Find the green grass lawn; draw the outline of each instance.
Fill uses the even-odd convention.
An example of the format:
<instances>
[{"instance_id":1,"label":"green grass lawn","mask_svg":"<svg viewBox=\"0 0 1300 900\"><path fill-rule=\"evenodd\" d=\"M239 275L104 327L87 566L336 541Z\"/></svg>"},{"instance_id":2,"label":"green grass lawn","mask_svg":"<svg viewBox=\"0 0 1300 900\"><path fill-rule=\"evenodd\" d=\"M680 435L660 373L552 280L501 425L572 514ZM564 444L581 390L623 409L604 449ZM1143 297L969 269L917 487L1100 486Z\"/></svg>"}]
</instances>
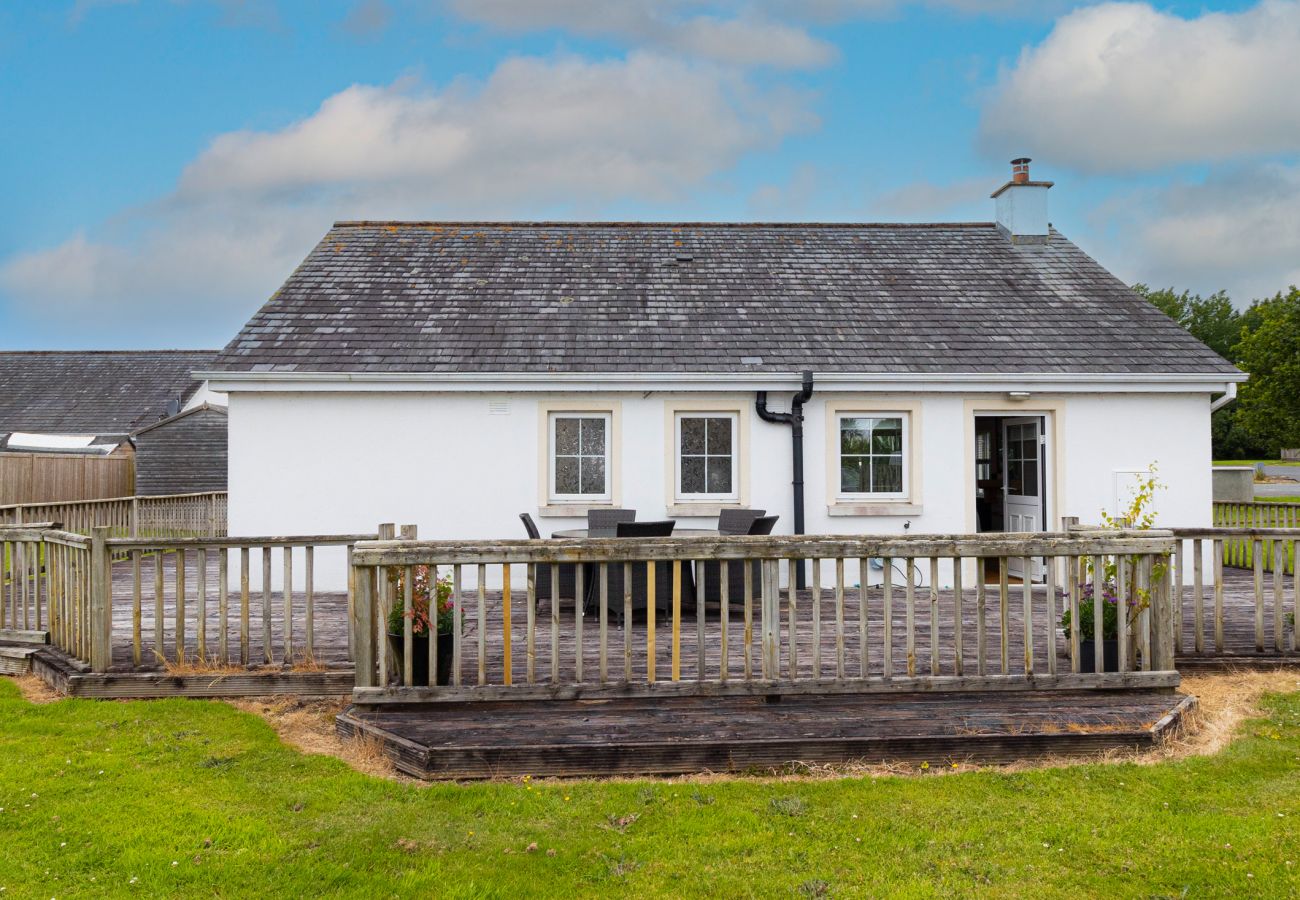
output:
<instances>
[{"instance_id":1,"label":"green grass lawn","mask_svg":"<svg viewBox=\"0 0 1300 900\"><path fill-rule=\"evenodd\" d=\"M1300 467L1300 461L1255 459L1256 460L1215 460L1212 465L1219 466L1254 466L1260 464L1283 466L1295 466Z\"/></svg>"},{"instance_id":2,"label":"green grass lawn","mask_svg":"<svg viewBox=\"0 0 1300 900\"><path fill-rule=\"evenodd\" d=\"M333 758L303 755L283 745L264 721L215 701L27 703L8 678L0 681L0 897L179 896L664 896L1131 896L1135 897L1296 896L1300 882L1300 693L1266 699L1267 718L1248 723L1240 740L1219 755L1153 765L1091 765L1016 773L984 771L942 776L775 780L574 782L407 785L361 775Z\"/></svg>"}]
</instances>

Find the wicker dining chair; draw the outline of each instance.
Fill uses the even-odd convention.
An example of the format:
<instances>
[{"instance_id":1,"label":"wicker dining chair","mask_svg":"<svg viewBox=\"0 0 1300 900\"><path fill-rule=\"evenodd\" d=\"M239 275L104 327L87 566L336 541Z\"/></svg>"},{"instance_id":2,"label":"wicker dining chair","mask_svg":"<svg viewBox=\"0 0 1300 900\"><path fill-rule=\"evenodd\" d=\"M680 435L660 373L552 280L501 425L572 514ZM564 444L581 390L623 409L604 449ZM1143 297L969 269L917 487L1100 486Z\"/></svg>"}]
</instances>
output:
<instances>
[{"instance_id":1,"label":"wicker dining chair","mask_svg":"<svg viewBox=\"0 0 1300 900\"><path fill-rule=\"evenodd\" d=\"M707 606L721 606L721 564L717 561L706 561L704 566L703 583L700 587ZM728 566L728 599L731 604L743 603L744 595L744 568L746 563L739 561L731 561ZM775 515L767 516L760 515L752 520L745 534L752 535L770 535L779 516ZM759 600L762 596L762 584L761 563L755 560L748 563L751 571L751 588L753 600Z\"/></svg>"},{"instance_id":2,"label":"wicker dining chair","mask_svg":"<svg viewBox=\"0 0 1300 900\"><path fill-rule=\"evenodd\" d=\"M718 522L718 532L723 535L747 535L754 520L765 515L766 510L749 508L741 509L735 509L727 508L720 511Z\"/></svg>"},{"instance_id":3,"label":"wicker dining chair","mask_svg":"<svg viewBox=\"0 0 1300 900\"><path fill-rule=\"evenodd\" d=\"M602 509L590 509L587 514L588 522L588 537L613 537L617 535L618 523L635 521L636 513L635 509Z\"/></svg>"}]
</instances>

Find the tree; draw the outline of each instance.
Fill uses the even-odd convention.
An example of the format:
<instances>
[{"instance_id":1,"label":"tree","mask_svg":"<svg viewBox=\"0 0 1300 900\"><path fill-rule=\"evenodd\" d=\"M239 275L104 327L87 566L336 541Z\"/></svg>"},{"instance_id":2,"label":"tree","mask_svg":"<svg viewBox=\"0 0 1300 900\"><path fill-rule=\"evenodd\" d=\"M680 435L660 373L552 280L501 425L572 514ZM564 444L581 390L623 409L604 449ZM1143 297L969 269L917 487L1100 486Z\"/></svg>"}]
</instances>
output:
<instances>
[{"instance_id":1,"label":"tree","mask_svg":"<svg viewBox=\"0 0 1300 900\"><path fill-rule=\"evenodd\" d=\"M1250 380L1242 387L1237 414L1238 423L1275 458L1280 448L1300 447L1300 289L1293 285L1286 294L1279 293L1271 299L1255 302L1247 314L1254 325L1246 330L1235 349L1242 367L1250 373Z\"/></svg>"},{"instance_id":2,"label":"tree","mask_svg":"<svg viewBox=\"0 0 1300 900\"><path fill-rule=\"evenodd\" d=\"M1154 290L1143 284L1136 284L1133 289L1225 359L1236 363L1235 348L1240 340L1243 324L1243 315L1236 310L1226 293L1219 291L1205 298L1186 291L1178 293L1172 288Z\"/></svg>"}]
</instances>

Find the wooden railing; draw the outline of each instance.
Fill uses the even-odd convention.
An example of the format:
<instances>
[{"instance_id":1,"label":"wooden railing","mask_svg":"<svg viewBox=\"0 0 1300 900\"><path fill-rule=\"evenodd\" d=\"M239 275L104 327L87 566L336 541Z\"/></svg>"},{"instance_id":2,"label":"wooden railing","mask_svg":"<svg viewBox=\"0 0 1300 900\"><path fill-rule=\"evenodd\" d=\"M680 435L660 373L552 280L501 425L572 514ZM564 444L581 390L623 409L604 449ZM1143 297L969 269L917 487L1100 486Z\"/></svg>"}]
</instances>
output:
<instances>
[{"instance_id":1,"label":"wooden railing","mask_svg":"<svg viewBox=\"0 0 1300 900\"><path fill-rule=\"evenodd\" d=\"M380 534L274 537L116 538L111 527L94 527L90 538L44 525L0 528L0 629L48 633L51 643L98 672L176 666L318 666L317 577L318 551L329 547L342 557L335 568L341 580L350 578L352 546ZM328 612L338 624L351 619L351 583L344 594L338 589L329 596L342 599ZM341 624L330 632L347 640L347 648L337 648L335 663L351 658L350 636Z\"/></svg>"},{"instance_id":2,"label":"wooden railing","mask_svg":"<svg viewBox=\"0 0 1300 900\"><path fill-rule=\"evenodd\" d=\"M1297 597L1300 590L1293 564L1300 536L1300 528L1213 528L1205 529L1183 528L1172 529L1179 541L1174 564L1174 595L1182 601L1175 605L1176 652L1235 656L1251 649L1226 633L1234 622L1232 612L1248 606L1253 624L1253 651L1258 654L1295 654L1296 646ZM1244 604L1226 587L1224 570L1230 555L1243 547L1253 575ZM1187 623L1191 626L1190 647L1185 633ZM1291 573L1289 591L1287 575Z\"/></svg>"},{"instance_id":3,"label":"wooden railing","mask_svg":"<svg viewBox=\"0 0 1300 900\"><path fill-rule=\"evenodd\" d=\"M172 538L221 536L227 531L227 496L225 492L204 492L190 494L122 497L87 501L72 501L0 506L0 526L39 522L59 523L64 530L88 536L95 527L108 527L115 537L145 537Z\"/></svg>"},{"instance_id":4,"label":"wooden railing","mask_svg":"<svg viewBox=\"0 0 1300 900\"><path fill-rule=\"evenodd\" d=\"M357 544L353 557L356 702L698 694L1169 686L1175 684L1167 561L1176 544L1168 531L887 537L754 537L454 542L385 541ZM1118 671L1106 673L1100 640L1091 659L1096 672L1086 674L1079 628L1064 639L1057 620L1063 605L1077 624L1084 590L1110 564L1135 571L1141 599L1123 619ZM386 630L400 584L404 609L411 609L413 580L421 567L451 579L451 635L419 646L410 617L391 644ZM574 566L577 597L591 596L566 611L560 603L539 602L538 570L548 573L551 597L559 596L559 566ZM644 596L656 597L656 580L668 579L671 599L663 612L647 601L642 621L633 613L634 568L644 566ZM698 587L714 565L720 597L716 611L708 609L703 591L691 598L687 573L693 566ZM1039 561L1046 584L1017 583L1007 565L1015 559L1028 572ZM439 656L451 654L447 684L437 684ZM732 593L730 567L742 566L744 588ZM790 589L800 566L808 571L808 590ZM427 654L427 679L415 679L417 654ZM1097 622L1103 621L1104 590L1094 591ZM994 584L983 575L988 559L999 561ZM622 596L610 587L621 580Z\"/></svg>"},{"instance_id":5,"label":"wooden railing","mask_svg":"<svg viewBox=\"0 0 1300 900\"><path fill-rule=\"evenodd\" d=\"M1233 530L1289 530L1300 529L1300 503L1242 502L1214 502L1213 507L1213 522L1216 527ZM1253 569L1255 564L1255 541L1243 538L1226 541L1223 548L1225 566L1235 568ZM1271 538L1262 545L1264 571L1271 572L1278 561ZM1283 568L1286 573L1295 574L1295 554L1289 550L1282 558Z\"/></svg>"}]
</instances>

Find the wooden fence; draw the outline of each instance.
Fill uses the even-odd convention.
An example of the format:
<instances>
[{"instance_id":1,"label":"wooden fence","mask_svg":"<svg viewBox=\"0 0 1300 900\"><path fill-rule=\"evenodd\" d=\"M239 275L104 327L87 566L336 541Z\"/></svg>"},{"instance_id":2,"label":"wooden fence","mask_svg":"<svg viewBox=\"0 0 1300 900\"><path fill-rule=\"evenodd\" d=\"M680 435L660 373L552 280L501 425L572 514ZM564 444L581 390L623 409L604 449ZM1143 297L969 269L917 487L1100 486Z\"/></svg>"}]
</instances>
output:
<instances>
[{"instance_id":1,"label":"wooden fence","mask_svg":"<svg viewBox=\"0 0 1300 900\"><path fill-rule=\"evenodd\" d=\"M1245 531L1265 529L1300 530L1300 503L1241 502L1214 502L1212 523L1217 527L1234 531ZM1255 564L1255 542L1247 537L1224 541L1224 565L1234 568L1253 569ZM1273 539L1269 538L1262 544L1264 572L1272 572L1278 558L1274 552ZM1295 553L1289 548L1281 558L1284 573L1295 574Z\"/></svg>"},{"instance_id":2,"label":"wooden fence","mask_svg":"<svg viewBox=\"0 0 1300 900\"><path fill-rule=\"evenodd\" d=\"M1181 600L1175 606L1176 652L1182 653L1238 655L1241 648L1230 646L1225 636L1226 624L1230 623L1228 608L1232 598L1225 584L1224 570L1229 555L1244 546L1253 574L1248 600L1253 616L1254 651L1259 654L1294 654L1296 650L1296 627L1300 585L1295 576L1293 563L1300 538L1300 528L1212 528L1208 529L1172 529L1179 541L1174 564L1174 595ZM1189 614L1191 618L1191 647L1185 646L1184 626ZM1207 618L1207 584L1212 592ZM1291 575L1290 591L1286 588L1288 571ZM1210 567L1208 574L1204 571L1207 555ZM1190 588L1190 597L1185 597L1185 588ZM1212 632L1212 644L1206 641Z\"/></svg>"},{"instance_id":3,"label":"wooden fence","mask_svg":"<svg viewBox=\"0 0 1300 900\"><path fill-rule=\"evenodd\" d=\"M64 530L87 536L97 527L108 527L114 537L138 537L171 538L221 536L227 532L227 495L224 491L173 495L119 497L94 500L0 506L0 526L39 522L58 523Z\"/></svg>"},{"instance_id":4,"label":"wooden fence","mask_svg":"<svg viewBox=\"0 0 1300 900\"><path fill-rule=\"evenodd\" d=\"M88 500L132 495L135 490L135 474L134 459L132 455L111 456L16 452L0 452L0 506L36 502Z\"/></svg>"},{"instance_id":5,"label":"wooden fence","mask_svg":"<svg viewBox=\"0 0 1300 900\"><path fill-rule=\"evenodd\" d=\"M351 549L358 541L374 539L378 534L231 538L114 538L112 527L95 527L90 537L51 528L48 523L28 527L0 526L0 631L47 632L52 643L96 672L188 664L201 666L314 665L317 642L315 602L316 551L327 547L346 548L350 566ZM346 608L337 615L352 616Z\"/></svg>"},{"instance_id":6,"label":"wooden fence","mask_svg":"<svg viewBox=\"0 0 1300 900\"><path fill-rule=\"evenodd\" d=\"M355 662L357 703L695 694L1010 689L1164 686L1175 684L1167 562L1176 545L1170 531L886 537L751 537L459 542L380 541L357 544L353 557ZM1133 616L1122 616L1118 672L1105 672L1101 627L1106 591L1091 591L1097 623L1094 674L1085 673L1079 628L1061 642L1058 601L1078 620L1086 587L1112 564L1133 569L1141 598L1120 596ZM413 621L405 616L399 655L388 647L388 617L399 584L408 610L417 566L451 579L452 625L449 641L428 640L428 681L416 683ZM579 598L593 584L590 615L578 601L570 612L547 602L549 622L539 621L537 571L548 573L552 597L559 595L559 566L573 565ZM644 606L645 628L632 628L634 568L643 566L646 596L655 597L655 579L670 579L671 605L662 623L652 601ZM721 598L716 617L706 609L704 592L695 593L692 627L684 633L685 571L693 565L698 583L717 565ZM1047 585L1009 584L1007 560L1019 558L1028 571L1032 557L1045 561ZM1000 560L1000 579L990 586L982 575L967 589L962 582L990 557ZM846 577L868 585L873 560L882 560L882 584L864 589L846 586ZM449 684L437 685L438 654L452 653ZM794 571L811 560L808 590L792 590ZM732 594L729 567L742 566L744 589ZM621 618L622 647L612 645L613 618ZM953 581L946 603L940 604L942 578ZM929 573L929 584L917 585L910 572ZM894 583L894 562L906 576ZM610 583L622 581L622 597Z\"/></svg>"}]
</instances>

